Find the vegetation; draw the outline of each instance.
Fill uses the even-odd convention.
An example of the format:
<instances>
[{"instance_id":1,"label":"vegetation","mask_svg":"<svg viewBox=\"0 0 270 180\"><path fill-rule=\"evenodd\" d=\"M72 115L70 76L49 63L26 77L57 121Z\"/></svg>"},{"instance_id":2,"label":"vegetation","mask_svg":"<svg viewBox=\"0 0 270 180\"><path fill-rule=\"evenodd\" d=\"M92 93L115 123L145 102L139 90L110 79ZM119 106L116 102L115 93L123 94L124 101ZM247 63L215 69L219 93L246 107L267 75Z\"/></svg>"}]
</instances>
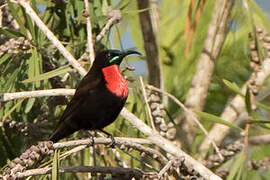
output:
<instances>
[{"instance_id":1,"label":"vegetation","mask_svg":"<svg viewBox=\"0 0 270 180\"><path fill-rule=\"evenodd\" d=\"M254 0L224 0L210 1L202 0L180 1L176 0L164 1L101 0L91 1L73 0L65 1L61 0L49 1L40 0L22 1L5 0L0 2L0 156L1 173L5 176L10 173L14 177L19 177L14 171L15 164L24 164L18 172L28 172L22 169L52 169L52 173L45 173L20 176L32 179L99 179L111 177L115 179L131 179L131 177L149 179L159 177L163 179L177 179L206 178L212 173L224 179L270 179L269 91L270 57L270 27L269 16L259 8ZM147 69L148 74L142 74L143 78L135 75L142 66L136 66L135 73L131 71L124 72L130 88L130 94L125 107L148 126L151 131L144 130L132 122L123 112L114 123L105 129L117 138L117 148L111 148L105 138L99 138L94 148L84 145L61 148L47 142L37 144L41 141L46 141L56 125L69 99L73 92L65 89L74 89L82 77L91 67L91 49L97 52L107 49L123 49L129 43L144 55L141 59L129 56L121 69L131 69L131 65L144 62ZM44 24L52 31L52 35L45 33L41 22L38 23L30 9L35 11ZM87 139L85 133L81 131L62 141ZM58 93L62 96L45 95L47 90L62 88ZM25 92L35 91L33 97L23 93L19 98L14 92ZM205 174L197 171L202 166L210 169ZM35 90L45 90L38 98ZM91 32L93 44L86 40ZM57 39L64 46L64 50L56 43ZM32 158L33 152L38 152L38 158ZM98 137L103 137L101 133L94 133ZM123 167L132 169L118 169L113 167ZM20 154L28 151L27 157ZM84 8L89 2L89 10ZM91 24L91 29L87 28L87 23ZM199 160L195 161L188 158L192 157ZM47 150L36 150L34 147ZM138 139L123 139L123 137ZM23 163L17 159L25 160Z\"/></svg>"}]
</instances>

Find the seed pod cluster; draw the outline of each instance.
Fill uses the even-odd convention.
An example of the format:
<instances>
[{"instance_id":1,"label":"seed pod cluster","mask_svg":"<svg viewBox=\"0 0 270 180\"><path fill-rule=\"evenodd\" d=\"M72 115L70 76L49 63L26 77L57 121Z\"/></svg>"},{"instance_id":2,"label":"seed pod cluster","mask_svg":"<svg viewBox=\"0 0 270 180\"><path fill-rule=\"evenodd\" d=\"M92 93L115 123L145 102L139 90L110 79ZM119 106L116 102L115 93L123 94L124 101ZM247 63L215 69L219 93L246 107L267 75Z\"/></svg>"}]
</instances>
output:
<instances>
[{"instance_id":1,"label":"seed pod cluster","mask_svg":"<svg viewBox=\"0 0 270 180\"><path fill-rule=\"evenodd\" d=\"M22 135L31 138L36 138L40 139L40 136L45 135L47 135L47 131L45 127L47 126L47 122L43 121L47 119L48 115L48 111L45 107L44 109L44 112L41 114L35 119L33 123L19 122L9 119L5 119L3 122L3 127L6 129L12 130L15 133L19 135Z\"/></svg>"},{"instance_id":2,"label":"seed pod cluster","mask_svg":"<svg viewBox=\"0 0 270 180\"><path fill-rule=\"evenodd\" d=\"M53 143L50 141L45 141L41 142L37 145L33 145L29 148L23 153L18 157L8 163L8 165L4 170L3 177L1 178L9 180L13 180L17 178L17 173L23 172L26 169L33 166L38 162L42 160L44 157L53 155Z\"/></svg>"},{"instance_id":3,"label":"seed pod cluster","mask_svg":"<svg viewBox=\"0 0 270 180\"><path fill-rule=\"evenodd\" d=\"M176 130L174 126L171 122L167 124L165 121L166 112L164 106L161 102L161 99L158 93L153 91L148 90L147 92L148 100L149 105L151 110L153 119L155 126L159 132L162 136L168 138L169 140L173 140L175 138L176 134Z\"/></svg>"},{"instance_id":4,"label":"seed pod cluster","mask_svg":"<svg viewBox=\"0 0 270 180\"><path fill-rule=\"evenodd\" d=\"M270 165L270 157L265 157L264 159L260 160L253 160L249 161L248 165L249 169L253 170L257 170L261 168L262 169L269 169Z\"/></svg>"},{"instance_id":5,"label":"seed pod cluster","mask_svg":"<svg viewBox=\"0 0 270 180\"><path fill-rule=\"evenodd\" d=\"M180 157L180 158L175 159L172 165L172 167L177 168L179 168L179 170L182 176L181 177L181 178L189 180L201 180L203 179L198 172L195 171L193 167L187 167L185 164L185 159L184 157Z\"/></svg>"},{"instance_id":6,"label":"seed pod cluster","mask_svg":"<svg viewBox=\"0 0 270 180\"><path fill-rule=\"evenodd\" d=\"M252 109L255 110L256 108L254 97L255 96L257 95L260 87L260 85L257 79L258 73L262 71L262 70L259 53L259 49L258 44L262 41L264 53L262 58L265 60L270 58L270 35L265 33L264 32L261 28L257 27L256 26L256 30L257 41L255 41L256 39L253 38L251 34L250 35L251 42L250 43L250 48L251 58L250 67L252 68L253 72L251 75L251 77L248 83L248 86L250 90L251 94L251 99Z\"/></svg>"},{"instance_id":7,"label":"seed pod cluster","mask_svg":"<svg viewBox=\"0 0 270 180\"><path fill-rule=\"evenodd\" d=\"M1 10L2 12L2 19L1 17L2 21L1 23L2 27L4 27L9 29L18 30L19 28L19 27L17 23L14 19L9 11L9 9L7 5L5 6L4 7L4 3L6 3L6 1L1 1L0 4L0 6L2 6Z\"/></svg>"},{"instance_id":8,"label":"seed pod cluster","mask_svg":"<svg viewBox=\"0 0 270 180\"><path fill-rule=\"evenodd\" d=\"M257 169L265 170L269 169L270 165L270 157L265 157L264 159L260 160L252 160L248 161L248 169L251 170L259 170ZM219 168L215 173L223 179L226 179L229 174L231 170L231 169L227 167L225 168L221 167L223 168Z\"/></svg>"},{"instance_id":9,"label":"seed pod cluster","mask_svg":"<svg viewBox=\"0 0 270 180\"><path fill-rule=\"evenodd\" d=\"M25 136L28 136L28 125L26 123L22 122L18 122L10 119L6 119L3 123L5 128L11 129L17 133L17 134L21 134Z\"/></svg>"},{"instance_id":10,"label":"seed pod cluster","mask_svg":"<svg viewBox=\"0 0 270 180\"><path fill-rule=\"evenodd\" d=\"M10 39L4 43L4 44L0 46L0 57L5 54L8 53L17 53L17 52L22 50L26 50L30 49L30 42L23 37L19 37L18 39Z\"/></svg>"},{"instance_id":11,"label":"seed pod cluster","mask_svg":"<svg viewBox=\"0 0 270 180\"><path fill-rule=\"evenodd\" d=\"M229 160L230 159L243 149L244 145L241 141L236 141L233 143L228 145L222 149L220 149L220 152L221 154L224 158L222 161L217 154L210 155L205 163L206 166L211 169L215 168L223 164L224 164L224 162Z\"/></svg>"}]
</instances>

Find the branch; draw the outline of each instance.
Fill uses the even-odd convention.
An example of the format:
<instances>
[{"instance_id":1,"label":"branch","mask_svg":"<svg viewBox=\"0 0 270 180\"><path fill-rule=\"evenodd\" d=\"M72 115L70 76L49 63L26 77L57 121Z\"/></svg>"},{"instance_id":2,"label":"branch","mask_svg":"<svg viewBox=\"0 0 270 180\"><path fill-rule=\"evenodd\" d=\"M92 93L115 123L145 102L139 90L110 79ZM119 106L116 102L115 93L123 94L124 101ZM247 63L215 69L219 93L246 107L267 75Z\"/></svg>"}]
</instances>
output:
<instances>
[{"instance_id":1,"label":"branch","mask_svg":"<svg viewBox=\"0 0 270 180\"><path fill-rule=\"evenodd\" d=\"M151 113L151 109L150 109L146 93L145 86L141 75L140 77L139 77L142 89L143 95L147 109L149 118L151 123L151 125L153 129L154 130L156 131L155 125L152 114Z\"/></svg>"},{"instance_id":2,"label":"branch","mask_svg":"<svg viewBox=\"0 0 270 180\"><path fill-rule=\"evenodd\" d=\"M212 76L215 68L215 63L221 50L223 43L225 39L226 33L228 26L228 21L232 5L232 0L217 0L214 11L212 15L212 19L208 28L208 31L203 50L200 56L199 56L195 74L194 74L192 82L185 103L186 106L193 110L201 111L203 108L206 100L209 84L210 86ZM189 120L191 119L190 114L184 114L183 124L183 128L186 134L188 144L192 142L196 131L194 121Z\"/></svg>"},{"instance_id":3,"label":"branch","mask_svg":"<svg viewBox=\"0 0 270 180\"><path fill-rule=\"evenodd\" d=\"M53 96L62 96L73 95L75 93L75 89L68 89L61 88L57 89L44 90L28 91L21 92L7 93L0 93L0 102L3 102L12 100L20 98L29 98L36 97Z\"/></svg>"},{"instance_id":4,"label":"branch","mask_svg":"<svg viewBox=\"0 0 270 180\"><path fill-rule=\"evenodd\" d=\"M53 148L56 149L71 147L83 145L90 145L92 141L92 140L88 138L88 139L79 140L67 141L68 142L55 143L53 144ZM115 144L120 146L123 145L131 146L132 143L145 144L153 144L152 142L146 139L136 138L119 138L115 137ZM101 137L103 138L95 138L94 140L95 144L99 144L110 145L111 143L111 139L109 138L105 138ZM136 146L135 144L134 147Z\"/></svg>"},{"instance_id":5,"label":"branch","mask_svg":"<svg viewBox=\"0 0 270 180\"><path fill-rule=\"evenodd\" d=\"M151 17L149 11L144 11L140 13L139 14L141 29L144 41L144 47L146 55L147 62L148 74L149 84L153 85L159 88L163 86L162 74L161 69L160 61L158 52L158 48L156 40L156 37L152 26ZM148 9L149 7L149 0L137 0L138 8L139 9Z\"/></svg>"},{"instance_id":6,"label":"branch","mask_svg":"<svg viewBox=\"0 0 270 180\"><path fill-rule=\"evenodd\" d=\"M52 43L59 51L69 62L82 76L86 75L87 72L85 70L78 62L69 51L67 51L65 47L62 44L49 29L42 21L36 13L32 8L29 1L21 0L11 0L11 2L20 4L24 8L26 12L40 29Z\"/></svg>"},{"instance_id":7,"label":"branch","mask_svg":"<svg viewBox=\"0 0 270 180\"><path fill-rule=\"evenodd\" d=\"M212 144L216 151L219 156L219 157L222 161L224 159L222 155L221 154L219 149L215 143L209 136L207 131L200 122L197 118L195 113L184 106L184 104L179 101L176 97L162 90L150 85L147 85L147 89L148 88L152 90L156 91L160 93L163 93L164 95L169 97L178 105L187 113L188 113L191 118L199 127Z\"/></svg>"},{"instance_id":8,"label":"branch","mask_svg":"<svg viewBox=\"0 0 270 180\"><path fill-rule=\"evenodd\" d=\"M101 40L110 29L112 25L116 24L122 19L122 15L120 10L115 10L111 8L113 7L109 7L108 10L108 17L109 19L104 27L101 31L96 37L95 42L97 42Z\"/></svg>"},{"instance_id":9,"label":"branch","mask_svg":"<svg viewBox=\"0 0 270 180\"><path fill-rule=\"evenodd\" d=\"M87 26L87 48L90 54L90 59L91 65L92 65L95 59L94 45L93 43L92 30L91 21L89 13L89 2L88 0L84 0L85 5L85 9L84 13L83 13L86 18Z\"/></svg>"},{"instance_id":10,"label":"branch","mask_svg":"<svg viewBox=\"0 0 270 180\"><path fill-rule=\"evenodd\" d=\"M119 22L122 18L122 15L120 10L115 10L111 8L113 7L109 7L108 10L108 20L106 24L102 29L101 31L96 37L93 43L93 44L96 43L102 39L110 29L113 25L119 23ZM89 55L88 52L85 52L79 59L78 61L80 61L84 59L87 59Z\"/></svg>"},{"instance_id":11,"label":"branch","mask_svg":"<svg viewBox=\"0 0 270 180\"><path fill-rule=\"evenodd\" d=\"M197 171L200 175L206 179L211 180L221 180L221 178L216 175L208 169L203 165L197 161L180 149L178 148L171 142L161 136L155 131L154 131L148 126L139 119L133 114L125 108L123 108L121 112L121 115L126 119L134 126L144 134L146 135L151 142L161 148L165 151L178 157L182 157L182 155L185 159L185 164L190 167L193 167L195 171Z\"/></svg>"},{"instance_id":12,"label":"branch","mask_svg":"<svg viewBox=\"0 0 270 180\"><path fill-rule=\"evenodd\" d=\"M101 167L81 166L74 166L72 167L60 167L59 170L60 173L71 172L89 172L93 173L112 174L126 174L137 179L141 179L146 173L140 170L131 168L113 167ZM45 174L49 174L52 172L52 168L50 167L44 167L46 168L41 168L37 169L27 170L23 172L18 173L17 177L19 178L23 178L31 176L41 175Z\"/></svg>"}]
</instances>

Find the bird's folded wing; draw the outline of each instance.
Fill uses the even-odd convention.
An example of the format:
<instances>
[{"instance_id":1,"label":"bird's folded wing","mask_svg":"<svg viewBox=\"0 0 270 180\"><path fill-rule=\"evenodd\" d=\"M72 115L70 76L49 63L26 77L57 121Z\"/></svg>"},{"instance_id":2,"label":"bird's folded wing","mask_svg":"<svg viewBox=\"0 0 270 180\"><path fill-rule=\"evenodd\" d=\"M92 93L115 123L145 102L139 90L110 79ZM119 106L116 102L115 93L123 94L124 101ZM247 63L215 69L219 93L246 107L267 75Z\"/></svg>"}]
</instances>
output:
<instances>
[{"instance_id":1,"label":"bird's folded wing","mask_svg":"<svg viewBox=\"0 0 270 180\"><path fill-rule=\"evenodd\" d=\"M79 108L83 101L87 99L86 97L88 96L95 95L95 91L99 90L98 89L97 86L99 86L99 85L103 79L99 77L95 76L95 77L90 74L87 74L82 80L79 84L73 97L70 102L67 106L59 122L60 123L71 118L77 114L78 111L79 113L80 108Z\"/></svg>"}]
</instances>

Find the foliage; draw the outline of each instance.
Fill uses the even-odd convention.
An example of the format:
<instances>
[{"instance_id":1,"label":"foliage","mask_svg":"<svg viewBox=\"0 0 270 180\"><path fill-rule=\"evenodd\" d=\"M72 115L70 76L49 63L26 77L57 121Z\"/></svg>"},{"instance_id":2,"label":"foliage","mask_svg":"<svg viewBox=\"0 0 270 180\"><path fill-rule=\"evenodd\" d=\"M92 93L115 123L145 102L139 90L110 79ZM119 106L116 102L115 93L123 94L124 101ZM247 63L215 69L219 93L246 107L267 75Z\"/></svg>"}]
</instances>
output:
<instances>
[{"instance_id":1,"label":"foliage","mask_svg":"<svg viewBox=\"0 0 270 180\"><path fill-rule=\"evenodd\" d=\"M226 139L233 141L241 137L240 131L246 128L246 124L250 123L249 135L258 135L269 134L269 93L257 102L258 109L254 111L251 106L249 89L243 95L240 88L247 80L252 72L249 66L250 60L249 38L248 33L253 31L253 25L257 25L263 28L265 32L270 32L270 23L266 16L253 0L249 1L250 11L245 10L241 0L236 0L231 15L230 28L218 59L216 61L216 68L210 85L204 112L197 112L206 128L210 129L213 123L219 123L232 128L232 132ZM60 88L76 88L80 77L34 23L22 7L7 0L7 5L10 15L17 22L18 28L0 28L0 41L2 45L11 39L18 39L23 37L30 44L28 48L24 49L19 48L10 52L5 52L2 56L0 51L0 93L16 92ZM198 58L203 49L209 23L213 14L215 1L207 1L204 6L193 37L191 47L188 56L185 56L185 49L187 41L185 35L185 23L188 15L189 1L170 0L170 3L162 0L159 4L160 20L157 35L159 54L164 74L166 90L182 101L185 100L193 76ZM0 102L0 118L3 125L0 130L0 166L4 167L8 161L17 157L29 146L47 138L56 125L65 107L68 98L58 97L42 97L40 98L19 99L6 102ZM65 5L42 0L32 0L32 5L43 21L73 56L78 59L84 54L87 41L86 21L83 15L84 1L74 0L66 1ZM145 55L144 44L140 28L139 15L140 11L150 11L147 9L138 11L136 1L126 0L114 1L110 0L104 1L90 1L90 14L93 37L97 36L107 22L107 13L109 5L121 10L124 19L118 25L114 25L102 40L95 44L95 51L98 52L107 48L121 48L123 43L130 40L126 38L128 34L132 40L132 45ZM251 160L260 160L270 155L270 144L250 147L237 154L233 159L221 165L221 167L230 167L231 171L227 177L229 179L242 179L248 177L255 179L270 179L269 167L265 170L260 169L249 171L246 164ZM74 173L58 174L59 163L63 166L88 165L93 157L89 147L81 152L62 160L60 155L68 150L56 151L54 157L47 157L46 162L53 162L53 172L52 177L56 179L79 179L88 175ZM139 118L143 120L150 126L150 122L140 84L133 72L128 72L125 74L135 81L128 83L131 90L126 107ZM231 124L218 117L226 106L228 100L239 93L245 100L250 121L237 124ZM105 129L115 136L128 137L145 137L139 132L120 116L114 123ZM120 161L116 158L115 151L109 148L100 147L100 155L96 152L94 163L99 166L120 166ZM16 122L29 123L44 129L25 137L10 128L5 127L4 121L8 119L15 120ZM121 157L129 163L129 167L149 170L142 161L146 161L138 152L132 151L129 155L120 151ZM166 108L167 114L165 122L169 123L183 112L174 102L168 101ZM195 158L200 152L196 149L205 137L199 129L191 149ZM163 168L156 164L153 159L146 162L157 169ZM89 61L81 61L80 62L87 70L91 67ZM268 91L269 80L267 80L261 91ZM70 139L81 137L81 133L75 133ZM177 134L176 139L180 141L185 141ZM50 175L42 175L39 179L45 178ZM139 59L127 58L131 61L137 61ZM261 46L259 51L263 51ZM265 56L264 51L261 56ZM178 125L174 124L180 130Z\"/></svg>"}]
</instances>

